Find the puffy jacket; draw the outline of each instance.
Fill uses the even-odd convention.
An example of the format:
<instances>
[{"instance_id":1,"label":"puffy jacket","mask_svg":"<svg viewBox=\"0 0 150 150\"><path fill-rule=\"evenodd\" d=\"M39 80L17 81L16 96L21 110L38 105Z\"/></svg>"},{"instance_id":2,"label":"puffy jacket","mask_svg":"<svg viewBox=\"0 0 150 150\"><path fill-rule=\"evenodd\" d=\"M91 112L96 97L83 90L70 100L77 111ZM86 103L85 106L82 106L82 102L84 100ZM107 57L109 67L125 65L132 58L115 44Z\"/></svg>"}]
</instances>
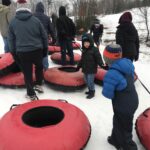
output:
<instances>
[{"instance_id":1,"label":"puffy jacket","mask_svg":"<svg viewBox=\"0 0 150 150\"><path fill-rule=\"evenodd\" d=\"M97 47L94 47L94 43L91 35L89 34L85 34L84 36L83 34L82 41L82 51L83 49L81 59L78 65L78 68L80 68L81 66L83 73L88 74L92 74L97 72L97 69L98 65L101 66L103 65L103 63L101 55ZM87 49L85 48L83 44L84 42L84 38L88 39L90 43L90 47Z\"/></svg>"},{"instance_id":2,"label":"puffy jacket","mask_svg":"<svg viewBox=\"0 0 150 150\"><path fill-rule=\"evenodd\" d=\"M14 16L14 13L16 13L12 11L12 7L11 6L7 6L0 4L0 30L1 34L3 37L7 37L9 24L10 22Z\"/></svg>"},{"instance_id":3,"label":"puffy jacket","mask_svg":"<svg viewBox=\"0 0 150 150\"><path fill-rule=\"evenodd\" d=\"M134 84L134 67L132 63L129 59L123 58L122 59L116 60L109 69L104 78L103 83L104 83L103 86L102 94L106 97L110 99L112 99L113 107L114 110L118 112L133 114L136 109L137 109L138 105L138 97Z\"/></svg>"},{"instance_id":4,"label":"puffy jacket","mask_svg":"<svg viewBox=\"0 0 150 150\"><path fill-rule=\"evenodd\" d=\"M48 42L47 35L43 26L39 20L35 17L28 11L27 10L23 10L17 12L15 17L10 24L9 31L9 37L8 35L9 44L11 51L22 52L26 52L33 51L38 49L42 49L47 50L48 48Z\"/></svg>"}]
</instances>

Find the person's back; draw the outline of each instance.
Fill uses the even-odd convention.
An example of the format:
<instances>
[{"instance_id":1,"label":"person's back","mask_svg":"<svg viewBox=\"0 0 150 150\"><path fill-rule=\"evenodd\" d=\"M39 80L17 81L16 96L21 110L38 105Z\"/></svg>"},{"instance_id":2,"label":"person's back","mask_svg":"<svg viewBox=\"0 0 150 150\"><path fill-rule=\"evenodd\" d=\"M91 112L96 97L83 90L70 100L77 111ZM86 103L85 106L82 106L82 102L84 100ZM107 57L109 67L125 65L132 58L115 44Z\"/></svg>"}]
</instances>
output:
<instances>
[{"instance_id":1,"label":"person's back","mask_svg":"<svg viewBox=\"0 0 150 150\"><path fill-rule=\"evenodd\" d=\"M2 0L2 5L0 2L0 32L3 38L4 42L4 46L5 52L9 52L8 41L7 43L8 30L9 24L12 18L14 17L15 11L13 11L11 5L11 1L9 0Z\"/></svg>"},{"instance_id":2,"label":"person's back","mask_svg":"<svg viewBox=\"0 0 150 150\"><path fill-rule=\"evenodd\" d=\"M123 57L130 59L131 61L136 60L134 61L138 60L139 54L139 38L138 33L135 27L132 22L132 16L130 12L126 12L120 17L119 22L120 25L117 27L116 36L116 43L121 45L123 52Z\"/></svg>"}]
</instances>

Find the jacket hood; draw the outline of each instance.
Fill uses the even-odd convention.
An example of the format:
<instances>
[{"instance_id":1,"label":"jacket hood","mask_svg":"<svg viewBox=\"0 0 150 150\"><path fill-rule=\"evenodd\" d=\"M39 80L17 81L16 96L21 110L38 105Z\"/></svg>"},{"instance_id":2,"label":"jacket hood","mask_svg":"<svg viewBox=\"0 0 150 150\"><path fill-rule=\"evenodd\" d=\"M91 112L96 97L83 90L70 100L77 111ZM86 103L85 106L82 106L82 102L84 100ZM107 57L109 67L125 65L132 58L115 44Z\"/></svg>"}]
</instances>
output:
<instances>
[{"instance_id":1,"label":"jacket hood","mask_svg":"<svg viewBox=\"0 0 150 150\"><path fill-rule=\"evenodd\" d=\"M82 48L84 48L84 44L83 46L84 41L89 41L90 43L90 47L93 47L94 46L94 42L92 37L91 34L83 34L82 39Z\"/></svg>"},{"instance_id":2,"label":"jacket hood","mask_svg":"<svg viewBox=\"0 0 150 150\"><path fill-rule=\"evenodd\" d=\"M63 6L62 5L59 9L59 16L66 16L66 8Z\"/></svg>"},{"instance_id":3,"label":"jacket hood","mask_svg":"<svg viewBox=\"0 0 150 150\"><path fill-rule=\"evenodd\" d=\"M36 12L44 13L44 6L42 2L38 2L40 3L37 3L36 8Z\"/></svg>"},{"instance_id":4,"label":"jacket hood","mask_svg":"<svg viewBox=\"0 0 150 150\"><path fill-rule=\"evenodd\" d=\"M31 16L32 18L32 14L28 11L24 10L20 11L17 11L16 14L16 18L20 20L25 21L29 19Z\"/></svg>"},{"instance_id":5,"label":"jacket hood","mask_svg":"<svg viewBox=\"0 0 150 150\"><path fill-rule=\"evenodd\" d=\"M110 67L110 70L112 68L117 70L126 75L131 75L132 74L133 76L134 72L134 67L131 61L131 60L124 58L120 59L119 59L114 62Z\"/></svg>"},{"instance_id":6,"label":"jacket hood","mask_svg":"<svg viewBox=\"0 0 150 150\"><path fill-rule=\"evenodd\" d=\"M132 14L130 12L126 12L122 14L119 20L120 25L122 23L128 22L132 22Z\"/></svg>"},{"instance_id":7,"label":"jacket hood","mask_svg":"<svg viewBox=\"0 0 150 150\"><path fill-rule=\"evenodd\" d=\"M4 5L0 4L0 12L8 12L9 11L9 7Z\"/></svg>"}]
</instances>

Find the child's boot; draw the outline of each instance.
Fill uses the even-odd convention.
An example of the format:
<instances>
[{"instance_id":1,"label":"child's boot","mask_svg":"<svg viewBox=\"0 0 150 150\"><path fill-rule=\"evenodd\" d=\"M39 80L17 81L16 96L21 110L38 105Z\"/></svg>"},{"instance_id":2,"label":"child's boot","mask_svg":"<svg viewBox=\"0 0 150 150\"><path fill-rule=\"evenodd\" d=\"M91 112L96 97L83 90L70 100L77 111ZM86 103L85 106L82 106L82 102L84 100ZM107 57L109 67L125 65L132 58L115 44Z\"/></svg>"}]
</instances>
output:
<instances>
[{"instance_id":1,"label":"child's boot","mask_svg":"<svg viewBox=\"0 0 150 150\"><path fill-rule=\"evenodd\" d=\"M89 99L93 98L95 95L95 90L89 90L89 93L87 97L85 98Z\"/></svg>"}]
</instances>

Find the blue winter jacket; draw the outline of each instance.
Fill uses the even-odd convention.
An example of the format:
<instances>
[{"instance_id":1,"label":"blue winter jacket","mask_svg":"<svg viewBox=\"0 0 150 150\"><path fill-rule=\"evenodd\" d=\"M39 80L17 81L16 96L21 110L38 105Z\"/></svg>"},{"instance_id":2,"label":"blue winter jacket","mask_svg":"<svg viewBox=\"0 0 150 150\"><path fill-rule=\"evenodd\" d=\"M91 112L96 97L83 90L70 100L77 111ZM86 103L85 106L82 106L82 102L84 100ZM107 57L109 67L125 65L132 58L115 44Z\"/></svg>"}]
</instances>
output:
<instances>
[{"instance_id":1,"label":"blue winter jacket","mask_svg":"<svg viewBox=\"0 0 150 150\"><path fill-rule=\"evenodd\" d=\"M129 59L123 58L122 59L116 60L111 66L105 76L103 82L104 83L103 88L102 94L106 97L110 99L113 99L115 94L115 91L120 91L126 88L127 86L127 82L125 77L123 76L126 75L132 75L134 79L134 67L132 63Z\"/></svg>"}]
</instances>

